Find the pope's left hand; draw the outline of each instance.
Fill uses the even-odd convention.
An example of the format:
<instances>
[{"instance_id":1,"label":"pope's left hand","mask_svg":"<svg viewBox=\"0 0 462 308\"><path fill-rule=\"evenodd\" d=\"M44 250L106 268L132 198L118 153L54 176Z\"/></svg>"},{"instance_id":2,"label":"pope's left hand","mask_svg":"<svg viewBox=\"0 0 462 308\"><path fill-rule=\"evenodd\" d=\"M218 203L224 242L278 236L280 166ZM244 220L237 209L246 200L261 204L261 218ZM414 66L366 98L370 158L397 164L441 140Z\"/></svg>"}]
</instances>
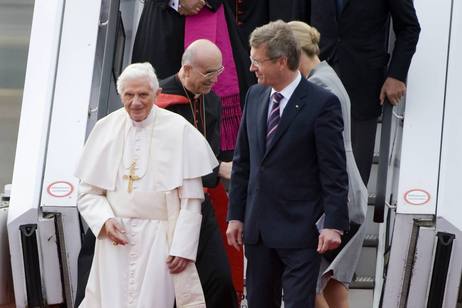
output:
<instances>
[{"instance_id":1,"label":"pope's left hand","mask_svg":"<svg viewBox=\"0 0 462 308\"><path fill-rule=\"evenodd\" d=\"M166 262L171 274L175 274L180 273L186 268L188 264L192 262L191 260L184 258L176 256L173 256L169 255Z\"/></svg>"},{"instance_id":2,"label":"pope's left hand","mask_svg":"<svg viewBox=\"0 0 462 308\"><path fill-rule=\"evenodd\" d=\"M336 249L341 243L341 237L338 231L333 229L322 229L319 236L317 252L321 254L322 254L330 250Z\"/></svg>"}]
</instances>

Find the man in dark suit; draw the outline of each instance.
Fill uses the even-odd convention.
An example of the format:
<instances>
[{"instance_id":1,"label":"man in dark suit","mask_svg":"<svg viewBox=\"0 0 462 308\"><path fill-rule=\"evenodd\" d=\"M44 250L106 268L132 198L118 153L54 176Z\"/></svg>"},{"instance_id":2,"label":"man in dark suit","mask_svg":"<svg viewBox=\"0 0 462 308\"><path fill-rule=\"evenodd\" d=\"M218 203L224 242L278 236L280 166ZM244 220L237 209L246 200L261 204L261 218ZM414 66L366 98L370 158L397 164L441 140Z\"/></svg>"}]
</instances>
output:
<instances>
[{"instance_id":1,"label":"man in dark suit","mask_svg":"<svg viewBox=\"0 0 462 308\"><path fill-rule=\"evenodd\" d=\"M230 189L230 201L228 213L228 243L239 249L243 241L246 246L248 303L251 308L280 308L282 288L286 308L313 307L320 260L319 254L339 246L341 233L348 229L347 194L348 184L342 133L343 124L340 104L336 96L305 80L298 71L300 49L288 25L280 20L258 28L250 36L252 70L256 75L259 84L250 88L247 94L245 108L233 161ZM322 231L318 232L316 223L322 213L326 213Z\"/></svg>"},{"instance_id":2,"label":"man in dark suit","mask_svg":"<svg viewBox=\"0 0 462 308\"><path fill-rule=\"evenodd\" d=\"M352 0L311 0L311 25L317 28L321 35L320 47L321 51L320 58L327 61L336 71L343 83L351 99L351 110L352 116L351 129L353 150L363 181L367 184L369 177L373 154L377 120L381 112L381 106L386 98L394 105L398 104L406 89L406 78L419 36L420 28L412 0L376 0L372 1ZM396 39L390 63L388 51L388 42L390 15L392 19Z\"/></svg>"}]
</instances>

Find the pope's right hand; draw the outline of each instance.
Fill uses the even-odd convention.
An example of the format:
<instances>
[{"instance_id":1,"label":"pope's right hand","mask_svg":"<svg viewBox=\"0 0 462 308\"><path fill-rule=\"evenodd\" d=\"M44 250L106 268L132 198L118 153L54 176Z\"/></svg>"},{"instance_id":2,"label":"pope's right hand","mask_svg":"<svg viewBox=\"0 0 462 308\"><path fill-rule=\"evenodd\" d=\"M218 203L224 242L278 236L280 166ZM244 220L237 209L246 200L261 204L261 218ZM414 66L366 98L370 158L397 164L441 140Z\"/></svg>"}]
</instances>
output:
<instances>
[{"instance_id":1,"label":"pope's right hand","mask_svg":"<svg viewBox=\"0 0 462 308\"><path fill-rule=\"evenodd\" d=\"M113 245L124 245L128 244L128 239L126 235L125 234L126 232L122 225L119 224L116 219L112 218L109 218L104 224L100 232L100 235L107 238L112 241Z\"/></svg>"},{"instance_id":2,"label":"pope's right hand","mask_svg":"<svg viewBox=\"0 0 462 308\"><path fill-rule=\"evenodd\" d=\"M244 227L242 222L237 220L232 220L230 221L229 221L226 233L228 245L229 245L233 246L236 250L240 251L240 247L242 246L243 242L243 231Z\"/></svg>"}]
</instances>

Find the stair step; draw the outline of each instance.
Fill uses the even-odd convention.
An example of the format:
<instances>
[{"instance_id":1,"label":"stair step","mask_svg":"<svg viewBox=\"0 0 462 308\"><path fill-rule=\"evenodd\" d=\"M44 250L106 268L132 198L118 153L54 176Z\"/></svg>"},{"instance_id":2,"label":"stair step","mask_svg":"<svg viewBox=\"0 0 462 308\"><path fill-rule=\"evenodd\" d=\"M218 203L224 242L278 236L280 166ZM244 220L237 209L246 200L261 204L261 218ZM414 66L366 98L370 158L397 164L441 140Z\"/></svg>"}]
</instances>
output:
<instances>
[{"instance_id":1,"label":"stair step","mask_svg":"<svg viewBox=\"0 0 462 308\"><path fill-rule=\"evenodd\" d=\"M349 307L354 308L369 308L373 307L373 296L374 290L366 289L350 289L349 294Z\"/></svg>"},{"instance_id":2,"label":"stair step","mask_svg":"<svg viewBox=\"0 0 462 308\"><path fill-rule=\"evenodd\" d=\"M370 195L369 193L368 200L368 205L375 205L376 195L375 193L371 193Z\"/></svg>"},{"instance_id":3,"label":"stair step","mask_svg":"<svg viewBox=\"0 0 462 308\"><path fill-rule=\"evenodd\" d=\"M367 208L366 219L365 224L366 222L366 234L374 234L378 235L379 231L379 224L374 222L373 223L374 207L373 205L369 205Z\"/></svg>"},{"instance_id":4,"label":"stair step","mask_svg":"<svg viewBox=\"0 0 462 308\"><path fill-rule=\"evenodd\" d=\"M355 272L358 277L374 277L375 275L376 269L377 247L362 247L361 252L357 266Z\"/></svg>"},{"instance_id":5,"label":"stair step","mask_svg":"<svg viewBox=\"0 0 462 308\"><path fill-rule=\"evenodd\" d=\"M374 234L367 234L365 237L363 244L363 247L378 247L378 241L379 243L378 235Z\"/></svg>"},{"instance_id":6,"label":"stair step","mask_svg":"<svg viewBox=\"0 0 462 308\"><path fill-rule=\"evenodd\" d=\"M373 159L372 163L374 164L378 164L379 162L379 153L374 153L373 158Z\"/></svg>"},{"instance_id":7,"label":"stair step","mask_svg":"<svg viewBox=\"0 0 462 308\"><path fill-rule=\"evenodd\" d=\"M376 192L377 186L377 177L379 164L372 164L371 169L369 180L367 187L369 194L372 194Z\"/></svg>"},{"instance_id":8,"label":"stair step","mask_svg":"<svg viewBox=\"0 0 462 308\"><path fill-rule=\"evenodd\" d=\"M374 289L375 283L375 281L373 277L361 276L356 276L350 285L350 289Z\"/></svg>"}]
</instances>

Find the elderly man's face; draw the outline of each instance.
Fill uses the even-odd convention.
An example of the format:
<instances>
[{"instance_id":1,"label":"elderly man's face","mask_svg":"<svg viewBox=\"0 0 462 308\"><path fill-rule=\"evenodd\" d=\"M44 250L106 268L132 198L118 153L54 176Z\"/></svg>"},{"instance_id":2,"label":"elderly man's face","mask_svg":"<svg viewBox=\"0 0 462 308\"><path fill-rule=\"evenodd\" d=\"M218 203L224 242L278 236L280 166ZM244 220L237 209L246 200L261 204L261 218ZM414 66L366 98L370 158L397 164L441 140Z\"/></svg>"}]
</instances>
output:
<instances>
[{"instance_id":1,"label":"elderly man's face","mask_svg":"<svg viewBox=\"0 0 462 308\"><path fill-rule=\"evenodd\" d=\"M192 92L196 94L206 94L210 92L215 84L218 80L218 76L224 71L224 67L222 65L221 57L211 57L204 60L199 64L189 65L189 73L187 77L188 89Z\"/></svg>"},{"instance_id":2,"label":"elderly man's face","mask_svg":"<svg viewBox=\"0 0 462 308\"><path fill-rule=\"evenodd\" d=\"M125 108L129 115L132 120L137 121L141 121L147 118L152 109L154 103L161 90L161 88L154 92L148 80L144 78L139 78L141 79L127 80L121 98Z\"/></svg>"}]
</instances>

